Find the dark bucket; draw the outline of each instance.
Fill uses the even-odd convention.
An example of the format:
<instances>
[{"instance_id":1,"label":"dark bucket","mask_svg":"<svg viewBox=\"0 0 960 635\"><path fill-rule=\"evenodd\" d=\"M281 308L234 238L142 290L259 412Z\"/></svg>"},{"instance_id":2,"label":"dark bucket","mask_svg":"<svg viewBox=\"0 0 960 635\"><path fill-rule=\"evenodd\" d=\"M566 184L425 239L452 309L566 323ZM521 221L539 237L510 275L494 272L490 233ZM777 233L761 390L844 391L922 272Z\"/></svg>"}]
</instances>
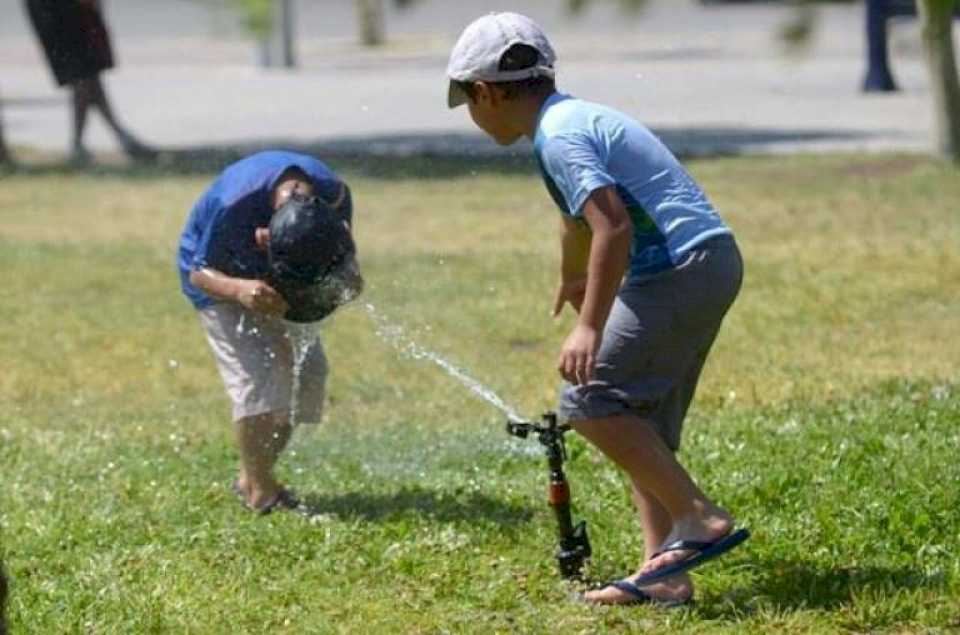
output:
<instances>
[{"instance_id":1,"label":"dark bucket","mask_svg":"<svg viewBox=\"0 0 960 635\"><path fill-rule=\"evenodd\" d=\"M275 213L270 223L269 264L268 283L282 295L290 307L284 318L295 322L314 322L325 318L350 297L345 291L351 284L345 278L348 272L355 272L355 245L346 218L317 197L294 196Z\"/></svg>"}]
</instances>

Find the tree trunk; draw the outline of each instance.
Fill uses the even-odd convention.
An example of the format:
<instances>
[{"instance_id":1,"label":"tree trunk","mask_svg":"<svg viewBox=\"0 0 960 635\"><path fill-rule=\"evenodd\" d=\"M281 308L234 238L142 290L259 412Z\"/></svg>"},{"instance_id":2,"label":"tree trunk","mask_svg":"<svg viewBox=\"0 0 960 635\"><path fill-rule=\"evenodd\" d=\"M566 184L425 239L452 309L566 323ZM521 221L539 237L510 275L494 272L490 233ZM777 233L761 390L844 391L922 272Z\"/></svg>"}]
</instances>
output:
<instances>
[{"instance_id":1,"label":"tree trunk","mask_svg":"<svg viewBox=\"0 0 960 635\"><path fill-rule=\"evenodd\" d=\"M357 4L361 44L368 46L374 46L382 44L385 38L384 34L385 30L384 23L384 11L383 0L356 0Z\"/></svg>"},{"instance_id":2,"label":"tree trunk","mask_svg":"<svg viewBox=\"0 0 960 635\"><path fill-rule=\"evenodd\" d=\"M960 165L960 85L952 36L952 18L957 0L918 0L918 10L922 23L922 31L928 66L935 112L935 139L937 152Z\"/></svg>"}]
</instances>

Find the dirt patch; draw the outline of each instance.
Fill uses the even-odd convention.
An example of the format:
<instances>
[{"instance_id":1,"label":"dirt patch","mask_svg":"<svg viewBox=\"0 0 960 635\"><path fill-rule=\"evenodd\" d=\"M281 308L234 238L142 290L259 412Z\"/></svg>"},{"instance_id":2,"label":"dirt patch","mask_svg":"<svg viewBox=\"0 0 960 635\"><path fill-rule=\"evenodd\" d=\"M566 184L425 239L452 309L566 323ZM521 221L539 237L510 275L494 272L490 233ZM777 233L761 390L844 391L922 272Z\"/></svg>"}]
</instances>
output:
<instances>
[{"instance_id":1,"label":"dirt patch","mask_svg":"<svg viewBox=\"0 0 960 635\"><path fill-rule=\"evenodd\" d=\"M898 176L910 173L920 166L929 164L931 160L927 157L916 155L897 156L872 159L854 163L844 167L840 170L842 174L869 179L880 179Z\"/></svg>"},{"instance_id":2,"label":"dirt patch","mask_svg":"<svg viewBox=\"0 0 960 635\"><path fill-rule=\"evenodd\" d=\"M520 338L510 339L508 343L511 349L519 351L530 350L535 350L541 348L543 343L541 340L524 339Z\"/></svg>"}]
</instances>

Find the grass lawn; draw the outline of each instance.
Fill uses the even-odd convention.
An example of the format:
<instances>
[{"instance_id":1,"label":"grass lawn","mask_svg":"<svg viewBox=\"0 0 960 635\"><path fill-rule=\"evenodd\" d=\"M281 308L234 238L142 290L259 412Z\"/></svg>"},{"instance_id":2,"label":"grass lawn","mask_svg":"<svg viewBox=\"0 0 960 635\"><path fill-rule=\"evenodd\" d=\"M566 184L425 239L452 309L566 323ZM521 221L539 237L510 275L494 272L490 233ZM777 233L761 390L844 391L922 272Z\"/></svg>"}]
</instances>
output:
<instances>
[{"instance_id":1,"label":"grass lawn","mask_svg":"<svg viewBox=\"0 0 960 635\"><path fill-rule=\"evenodd\" d=\"M960 180L955 172L919 157L878 155L743 158L695 161L689 164L738 235L747 268L744 289L720 334L688 422L681 457L704 488L754 531L746 546L695 573L699 601L687 609L589 608L569 601L575 586L556 576L554 522L545 501L546 472L536 444L507 437L503 416L429 362L401 355L378 337L365 302L416 342L460 366L530 418L553 407L558 381L552 363L573 318L548 317L557 271L557 213L530 166L446 163L338 164L355 192L357 237L368 286L365 297L321 326L332 370L325 424L300 431L279 472L306 498L312 517L281 513L258 519L242 509L227 488L235 467L227 402L192 309L180 295L172 255L185 214L213 174L110 168L95 174L39 169L0 175L0 441L2 558L12 583L7 617L14 633L512 632L931 632L960 628L960 336ZM588 521L595 554L588 574L599 581L634 570L642 543L624 481L595 451L571 435L568 469L577 517Z\"/></svg>"}]
</instances>

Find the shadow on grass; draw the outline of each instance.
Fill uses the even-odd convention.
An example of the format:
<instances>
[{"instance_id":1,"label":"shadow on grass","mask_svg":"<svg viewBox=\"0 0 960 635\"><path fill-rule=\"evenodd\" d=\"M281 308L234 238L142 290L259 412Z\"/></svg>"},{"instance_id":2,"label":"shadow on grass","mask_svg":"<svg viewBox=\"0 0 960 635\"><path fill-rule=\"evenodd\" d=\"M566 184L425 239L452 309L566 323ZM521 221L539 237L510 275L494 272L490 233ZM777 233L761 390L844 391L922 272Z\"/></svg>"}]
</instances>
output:
<instances>
[{"instance_id":1,"label":"shadow on grass","mask_svg":"<svg viewBox=\"0 0 960 635\"><path fill-rule=\"evenodd\" d=\"M945 586L943 576L927 576L910 567L869 566L829 569L815 562L766 560L755 563L759 574L749 587L733 590L724 596L729 601L698 604L698 614L707 619L741 620L744 616L765 610L781 612L787 611L812 610L833 611L852 604L856 598L872 593L879 593L888 596L902 590L934 589Z\"/></svg>"},{"instance_id":2,"label":"shadow on grass","mask_svg":"<svg viewBox=\"0 0 960 635\"><path fill-rule=\"evenodd\" d=\"M316 156L345 176L360 176L398 180L432 180L484 174L506 175L533 174L536 169L529 145L522 143L510 148L498 147L481 135L453 134L441 135L431 134L420 137L413 135L402 135L338 140L294 141L283 139L256 142L160 149L157 158L148 160L131 160L115 155L101 155L96 163L86 166L75 166L58 157L42 156L37 160L4 166L5 173L42 176L68 174L89 174L143 179L192 175L214 175L231 163L256 152L271 149L284 149Z\"/></svg>"},{"instance_id":3,"label":"shadow on grass","mask_svg":"<svg viewBox=\"0 0 960 635\"><path fill-rule=\"evenodd\" d=\"M75 167L56 161L18 165L11 170L23 174L88 173L143 178L153 178L172 175L214 174L230 163L249 154L266 149L288 149L317 156L346 176L354 175L388 179L408 179L429 180L488 174L500 175L537 174L530 143L524 140L510 147L498 146L482 133L447 133L425 132L417 133L307 140L278 139L214 145L162 148L156 160L131 162L114 156L88 167ZM866 137L862 132L841 130L803 130L705 126L682 128L659 128L654 131L678 156L685 158L741 155L786 147L799 151L823 142L853 140Z\"/></svg>"},{"instance_id":4,"label":"shadow on grass","mask_svg":"<svg viewBox=\"0 0 960 635\"><path fill-rule=\"evenodd\" d=\"M482 520L502 525L519 525L530 521L532 513L527 509L476 493L466 496L455 496L415 487L392 492L376 494L353 492L337 495L306 495L304 501L309 515L332 514L345 519L360 519L376 522L412 513L424 519L442 522L458 522Z\"/></svg>"}]
</instances>

